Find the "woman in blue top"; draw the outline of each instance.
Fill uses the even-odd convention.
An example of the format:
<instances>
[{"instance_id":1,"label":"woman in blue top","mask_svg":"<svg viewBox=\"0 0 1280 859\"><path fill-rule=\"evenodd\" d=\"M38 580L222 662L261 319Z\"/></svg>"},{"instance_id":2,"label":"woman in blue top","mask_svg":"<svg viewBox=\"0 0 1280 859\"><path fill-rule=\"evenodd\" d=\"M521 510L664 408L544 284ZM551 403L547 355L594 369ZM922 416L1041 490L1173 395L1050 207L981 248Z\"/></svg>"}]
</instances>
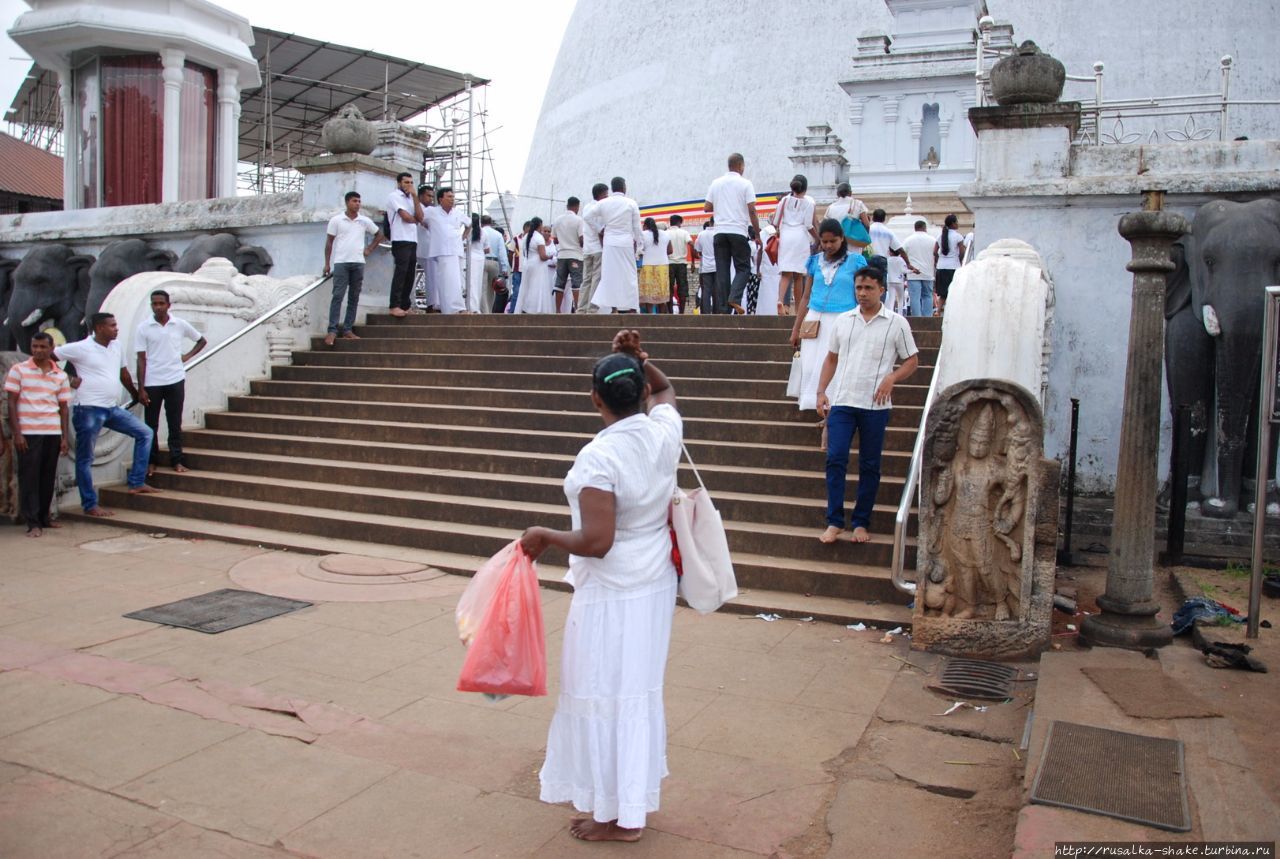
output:
<instances>
[{"instance_id":1,"label":"woman in blue top","mask_svg":"<svg viewBox=\"0 0 1280 859\"><path fill-rule=\"evenodd\" d=\"M828 350L828 342L836 317L857 307L854 291L854 273L868 263L862 255L849 253L841 223L829 217L819 225L820 252L811 256L807 264L807 274L796 298L795 322L791 336L791 345L799 348L799 373L793 372L787 394L799 400L798 407L802 410L816 409L818 377Z\"/></svg>"}]
</instances>

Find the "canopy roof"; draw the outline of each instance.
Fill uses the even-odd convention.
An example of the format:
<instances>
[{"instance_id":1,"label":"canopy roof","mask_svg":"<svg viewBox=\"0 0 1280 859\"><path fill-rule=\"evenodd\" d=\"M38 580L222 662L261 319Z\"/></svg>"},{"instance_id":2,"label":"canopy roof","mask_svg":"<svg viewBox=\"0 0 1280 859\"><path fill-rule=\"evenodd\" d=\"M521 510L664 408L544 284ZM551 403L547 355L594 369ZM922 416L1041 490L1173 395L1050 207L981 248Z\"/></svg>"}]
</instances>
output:
<instances>
[{"instance_id":1,"label":"canopy roof","mask_svg":"<svg viewBox=\"0 0 1280 859\"><path fill-rule=\"evenodd\" d=\"M318 141L322 123L347 104L354 104L367 118L408 120L463 93L468 78L474 87L487 84L489 80L375 52L254 26L253 56L259 63L263 83L259 88L242 90L239 132L239 160L286 168L295 157L322 154ZM61 126L56 74L34 64L5 115L6 121L27 125Z\"/></svg>"}]
</instances>

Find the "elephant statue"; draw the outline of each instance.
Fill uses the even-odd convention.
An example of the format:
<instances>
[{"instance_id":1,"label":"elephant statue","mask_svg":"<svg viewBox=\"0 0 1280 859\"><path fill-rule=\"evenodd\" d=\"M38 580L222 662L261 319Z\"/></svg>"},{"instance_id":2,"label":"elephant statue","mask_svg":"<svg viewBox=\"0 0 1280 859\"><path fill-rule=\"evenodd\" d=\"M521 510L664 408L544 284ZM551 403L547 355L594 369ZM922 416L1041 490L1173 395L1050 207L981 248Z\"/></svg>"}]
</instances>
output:
<instances>
[{"instance_id":1,"label":"elephant statue","mask_svg":"<svg viewBox=\"0 0 1280 859\"><path fill-rule=\"evenodd\" d=\"M219 257L227 259L232 262L240 273L246 275L259 275L268 273L273 264L273 260L264 248L254 245L241 245L236 237L227 232L196 237L177 261L173 271L185 273L194 273L210 258Z\"/></svg>"},{"instance_id":2,"label":"elephant statue","mask_svg":"<svg viewBox=\"0 0 1280 859\"><path fill-rule=\"evenodd\" d=\"M19 263L17 259L0 258L0 352L12 350L16 347L16 342L4 321L7 316L7 309L13 286L13 272Z\"/></svg>"},{"instance_id":3,"label":"elephant statue","mask_svg":"<svg viewBox=\"0 0 1280 859\"><path fill-rule=\"evenodd\" d=\"M1175 243L1172 254L1175 270L1169 276L1166 297L1166 366L1171 408L1175 417L1180 406L1191 407L1191 443L1188 451L1190 500L1201 499L1201 512L1208 517L1233 518L1254 490L1251 475L1257 465L1257 415L1266 286L1280 283L1280 199L1261 199L1245 203L1217 200L1202 205L1195 215L1190 233ZM1200 483L1211 431L1216 443L1216 487ZM1266 452L1273 474L1275 448Z\"/></svg>"},{"instance_id":4,"label":"elephant statue","mask_svg":"<svg viewBox=\"0 0 1280 859\"><path fill-rule=\"evenodd\" d=\"M46 321L52 321L69 342L85 337L84 319L86 303L90 289L89 270L95 260L93 256L77 254L64 244L42 244L29 250L12 274L14 283L6 315L6 326L18 350L29 354L31 337Z\"/></svg>"},{"instance_id":5,"label":"elephant statue","mask_svg":"<svg viewBox=\"0 0 1280 859\"><path fill-rule=\"evenodd\" d=\"M86 320L97 312L112 289L121 282L134 274L157 271L172 271L177 258L174 252L151 247L141 239L125 239L112 242L105 247L89 270L90 286L85 312Z\"/></svg>"}]
</instances>

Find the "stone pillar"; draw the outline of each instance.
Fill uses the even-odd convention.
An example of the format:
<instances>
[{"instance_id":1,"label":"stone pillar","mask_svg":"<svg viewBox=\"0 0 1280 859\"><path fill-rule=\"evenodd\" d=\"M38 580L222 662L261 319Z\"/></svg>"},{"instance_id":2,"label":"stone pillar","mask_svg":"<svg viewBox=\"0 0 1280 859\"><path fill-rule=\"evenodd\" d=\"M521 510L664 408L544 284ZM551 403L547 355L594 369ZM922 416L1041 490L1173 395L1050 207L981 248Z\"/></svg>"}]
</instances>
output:
<instances>
[{"instance_id":1,"label":"stone pillar","mask_svg":"<svg viewBox=\"0 0 1280 859\"><path fill-rule=\"evenodd\" d=\"M185 56L183 51L175 49L162 49L160 55L163 65L164 98L163 113L162 202L173 202L179 200L181 148L180 133L180 104Z\"/></svg>"},{"instance_id":2,"label":"stone pillar","mask_svg":"<svg viewBox=\"0 0 1280 859\"><path fill-rule=\"evenodd\" d=\"M236 168L238 160L238 135L239 101L238 70L229 68L219 69L218 88L218 126L216 140L216 189L218 197L231 197L236 195Z\"/></svg>"},{"instance_id":3,"label":"stone pillar","mask_svg":"<svg viewBox=\"0 0 1280 859\"><path fill-rule=\"evenodd\" d=\"M861 145L863 114L868 98L864 96L852 98L850 108L850 122L853 129L853 146L851 166L858 168L861 164Z\"/></svg>"},{"instance_id":4,"label":"stone pillar","mask_svg":"<svg viewBox=\"0 0 1280 859\"><path fill-rule=\"evenodd\" d=\"M1172 243L1188 229L1185 218L1162 210L1164 191L1144 191L1142 211L1122 216L1118 231L1132 246L1132 261L1125 266L1133 273L1133 292L1110 555L1105 593L1096 599L1103 613L1087 617L1081 627L1081 639L1090 644L1142 649L1164 646L1172 641L1171 626L1156 619L1159 607L1153 598L1153 561L1164 334L1164 312L1167 275L1174 267L1169 254Z\"/></svg>"},{"instance_id":5,"label":"stone pillar","mask_svg":"<svg viewBox=\"0 0 1280 859\"><path fill-rule=\"evenodd\" d=\"M63 161L63 210L79 209L83 207L80 177L80 159L81 155L79 119L76 109L72 77L69 69L59 69L57 73L60 104L62 116L64 152Z\"/></svg>"},{"instance_id":6,"label":"stone pillar","mask_svg":"<svg viewBox=\"0 0 1280 859\"><path fill-rule=\"evenodd\" d=\"M887 149L885 163L885 167L897 167L896 157L897 149L897 124L902 96L892 95L884 97L884 119L886 130Z\"/></svg>"}]
</instances>

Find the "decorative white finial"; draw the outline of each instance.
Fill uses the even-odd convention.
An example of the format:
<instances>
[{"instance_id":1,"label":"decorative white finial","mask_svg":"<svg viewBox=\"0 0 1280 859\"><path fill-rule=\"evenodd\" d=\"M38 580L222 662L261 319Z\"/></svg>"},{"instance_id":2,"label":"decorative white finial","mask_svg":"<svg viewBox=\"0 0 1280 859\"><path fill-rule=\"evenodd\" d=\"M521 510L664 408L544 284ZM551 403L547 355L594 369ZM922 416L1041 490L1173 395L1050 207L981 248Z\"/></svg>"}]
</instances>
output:
<instances>
[{"instance_id":1,"label":"decorative white finial","mask_svg":"<svg viewBox=\"0 0 1280 859\"><path fill-rule=\"evenodd\" d=\"M910 216L913 212L913 206L912 199L910 193L908 193L906 199L904 211L904 215Z\"/></svg>"}]
</instances>

